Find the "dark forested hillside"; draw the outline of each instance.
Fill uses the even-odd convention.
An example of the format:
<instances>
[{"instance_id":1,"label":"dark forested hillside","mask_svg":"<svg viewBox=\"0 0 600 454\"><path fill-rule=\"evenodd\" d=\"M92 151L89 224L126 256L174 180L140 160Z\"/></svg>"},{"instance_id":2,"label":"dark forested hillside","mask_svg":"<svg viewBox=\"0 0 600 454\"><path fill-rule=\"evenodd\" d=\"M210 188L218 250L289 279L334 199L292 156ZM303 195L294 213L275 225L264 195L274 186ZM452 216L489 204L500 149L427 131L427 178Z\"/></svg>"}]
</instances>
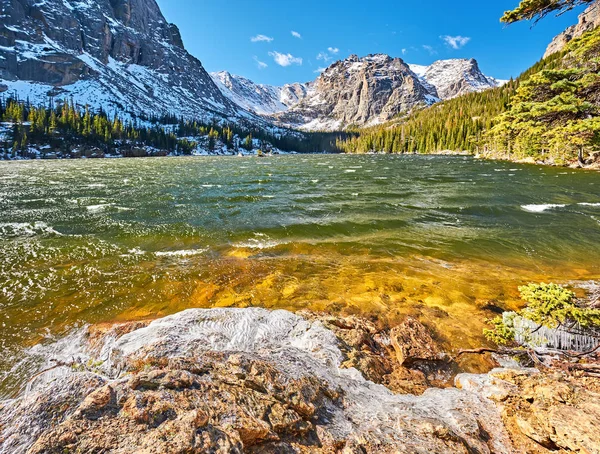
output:
<instances>
[{"instance_id":1,"label":"dark forested hillside","mask_svg":"<svg viewBox=\"0 0 600 454\"><path fill-rule=\"evenodd\" d=\"M109 155L140 156L175 154L183 155L195 153L236 153L242 150L259 150L267 152L277 149L284 151L311 152L336 151L335 142L347 134L303 133L274 128L272 132L263 128L250 126L242 127L236 124L205 123L185 120L172 116L146 118L124 119L117 116L110 117L103 111L93 112L86 106L82 107L70 102L60 102L53 106L35 106L23 101L9 99L0 103L0 158L67 157L100 157Z\"/></svg>"},{"instance_id":2,"label":"dark forested hillside","mask_svg":"<svg viewBox=\"0 0 600 454\"><path fill-rule=\"evenodd\" d=\"M445 151L469 151L487 156L511 159L540 159L561 164L578 160L583 161L593 159L600 148L599 136L600 76L600 29L596 29L573 41L562 51L539 62L516 79L499 88L466 95L413 113L408 116L377 127L365 130L358 136L338 142L338 148L350 153L380 152L403 153L409 152L430 153Z\"/></svg>"}]
</instances>

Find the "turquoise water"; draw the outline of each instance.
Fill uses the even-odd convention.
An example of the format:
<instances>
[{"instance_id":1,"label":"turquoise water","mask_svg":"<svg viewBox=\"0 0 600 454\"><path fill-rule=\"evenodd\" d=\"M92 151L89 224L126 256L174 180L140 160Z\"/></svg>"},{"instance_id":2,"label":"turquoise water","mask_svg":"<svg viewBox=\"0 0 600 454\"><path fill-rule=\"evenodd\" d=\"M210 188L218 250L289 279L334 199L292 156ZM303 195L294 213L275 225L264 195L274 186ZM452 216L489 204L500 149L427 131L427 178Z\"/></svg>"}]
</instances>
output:
<instances>
[{"instance_id":1,"label":"turquoise water","mask_svg":"<svg viewBox=\"0 0 600 454\"><path fill-rule=\"evenodd\" d=\"M10 370L23 348L83 324L157 317L191 307L256 306L371 314L394 320L409 312L433 326L454 346L477 345L490 305L504 308L518 305L516 286L531 281L551 280L559 282L600 279L600 173L475 160L469 157L312 155L259 158L161 158L126 160L101 160L0 162L0 338L2 379L10 382Z\"/></svg>"}]
</instances>

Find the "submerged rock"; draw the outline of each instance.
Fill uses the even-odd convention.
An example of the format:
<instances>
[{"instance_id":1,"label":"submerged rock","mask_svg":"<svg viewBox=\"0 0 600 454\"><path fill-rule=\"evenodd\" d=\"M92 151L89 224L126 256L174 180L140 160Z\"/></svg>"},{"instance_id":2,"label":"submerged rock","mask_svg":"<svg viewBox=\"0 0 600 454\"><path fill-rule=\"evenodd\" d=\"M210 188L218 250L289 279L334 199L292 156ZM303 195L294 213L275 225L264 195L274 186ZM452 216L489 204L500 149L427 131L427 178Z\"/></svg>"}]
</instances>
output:
<instances>
[{"instance_id":1,"label":"submerged rock","mask_svg":"<svg viewBox=\"0 0 600 454\"><path fill-rule=\"evenodd\" d=\"M304 311L299 314L308 319L317 320L334 333L338 340L338 345L343 355L342 368L354 368L361 372L364 378L378 384L384 385L389 389L397 393L421 395L427 389L433 387L445 388L451 387L459 367L443 353L440 345L432 337L429 329L413 318L409 317L401 324L391 329L379 326L374 322L353 316L340 316Z\"/></svg>"}]
</instances>

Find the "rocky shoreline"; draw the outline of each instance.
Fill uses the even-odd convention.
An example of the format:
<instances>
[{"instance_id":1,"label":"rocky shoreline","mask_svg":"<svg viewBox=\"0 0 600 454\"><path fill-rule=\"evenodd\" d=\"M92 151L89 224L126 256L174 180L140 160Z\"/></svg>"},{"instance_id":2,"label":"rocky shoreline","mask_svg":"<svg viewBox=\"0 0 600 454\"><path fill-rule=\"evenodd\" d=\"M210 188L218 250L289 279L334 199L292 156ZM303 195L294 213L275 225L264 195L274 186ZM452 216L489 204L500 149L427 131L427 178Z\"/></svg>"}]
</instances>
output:
<instances>
[{"instance_id":1,"label":"rocky shoreline","mask_svg":"<svg viewBox=\"0 0 600 454\"><path fill-rule=\"evenodd\" d=\"M564 163L558 163L551 159L543 160L537 160L533 158L517 159L512 159L503 153L480 153L472 155L477 159L496 161L500 161L513 162L519 164L526 164L539 165L553 167L566 167L574 169L593 170L600 170L600 154L595 155L584 163L581 163L577 161Z\"/></svg>"},{"instance_id":2,"label":"rocky shoreline","mask_svg":"<svg viewBox=\"0 0 600 454\"><path fill-rule=\"evenodd\" d=\"M443 352L431 331L412 318L391 329L378 326L377 322L360 318L248 308L244 309L194 309L154 321L84 328L53 345L37 347L31 353L46 361L19 397L0 403L0 454L87 452L126 453L238 453L491 453L600 452L600 434L596 429L600 414L600 381L570 373L551 373L530 369L495 369L486 374L461 373L467 365ZM493 367L496 360L490 356L483 367Z\"/></svg>"}]
</instances>

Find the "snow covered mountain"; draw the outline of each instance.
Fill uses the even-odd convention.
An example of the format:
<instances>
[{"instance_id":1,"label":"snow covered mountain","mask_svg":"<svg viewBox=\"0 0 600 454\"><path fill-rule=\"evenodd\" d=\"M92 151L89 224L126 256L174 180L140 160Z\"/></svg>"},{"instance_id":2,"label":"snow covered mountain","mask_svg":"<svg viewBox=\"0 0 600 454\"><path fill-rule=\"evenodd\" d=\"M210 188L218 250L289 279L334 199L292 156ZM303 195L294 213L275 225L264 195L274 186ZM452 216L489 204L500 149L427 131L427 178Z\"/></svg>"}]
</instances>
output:
<instances>
[{"instance_id":1,"label":"snow covered mountain","mask_svg":"<svg viewBox=\"0 0 600 454\"><path fill-rule=\"evenodd\" d=\"M257 84L250 80L241 76L231 75L227 70L210 74L213 80L225 96L239 106L249 111L262 115L269 115L284 111L296 104L307 96L311 89L310 84L302 84L298 83L286 85L282 87L278 87L269 85Z\"/></svg>"},{"instance_id":2,"label":"snow covered mountain","mask_svg":"<svg viewBox=\"0 0 600 454\"><path fill-rule=\"evenodd\" d=\"M411 69L421 80L424 86L428 88L432 94L443 100L449 99L472 92L476 92L499 86L507 82L483 75L475 59L452 59L436 61L431 66L409 65Z\"/></svg>"},{"instance_id":3,"label":"snow covered mountain","mask_svg":"<svg viewBox=\"0 0 600 454\"><path fill-rule=\"evenodd\" d=\"M198 119L253 117L224 96L197 59L185 50L178 28L166 21L155 0L13 0L3 3L0 25L0 91L37 103L47 103L50 98L73 99L77 104L132 114L159 115L167 113Z\"/></svg>"},{"instance_id":4,"label":"snow covered mountain","mask_svg":"<svg viewBox=\"0 0 600 454\"><path fill-rule=\"evenodd\" d=\"M355 55L335 63L328 68L312 83L310 91L306 97L286 111L272 116L279 123L305 130L330 130L343 129L353 125L362 126L376 124L389 120L400 113L408 111L417 106L430 105L438 100L424 86L403 60L382 54L377 54L360 58Z\"/></svg>"},{"instance_id":5,"label":"snow covered mountain","mask_svg":"<svg viewBox=\"0 0 600 454\"><path fill-rule=\"evenodd\" d=\"M402 59L380 54L360 58L354 55L330 66L314 82L290 84L282 87L257 84L245 78L224 72L208 74L199 60L186 52L177 26L167 23L155 0L14 0L2 3L0 27L0 91L37 104L47 104L50 100L69 99L79 105L134 116L160 116L166 114L207 121L218 118L236 122L250 122L271 129L274 125L309 130L330 130L381 123L412 109L465 93L496 86L499 82L482 74L475 60L451 60L437 62L428 67L409 66Z\"/></svg>"},{"instance_id":6,"label":"snow covered mountain","mask_svg":"<svg viewBox=\"0 0 600 454\"><path fill-rule=\"evenodd\" d=\"M303 84L292 84L281 87L257 84L243 77L232 75L225 71L211 74L217 85L228 99L245 109L267 117L281 125L306 130L329 130L342 129L351 125L366 126L387 121L399 114L423 106L471 92L480 91L498 86L505 82L483 75L475 60L444 60L435 62L430 66L408 65L401 59L382 54L376 54L361 58L355 55L335 63L325 70L315 81Z\"/></svg>"}]
</instances>

